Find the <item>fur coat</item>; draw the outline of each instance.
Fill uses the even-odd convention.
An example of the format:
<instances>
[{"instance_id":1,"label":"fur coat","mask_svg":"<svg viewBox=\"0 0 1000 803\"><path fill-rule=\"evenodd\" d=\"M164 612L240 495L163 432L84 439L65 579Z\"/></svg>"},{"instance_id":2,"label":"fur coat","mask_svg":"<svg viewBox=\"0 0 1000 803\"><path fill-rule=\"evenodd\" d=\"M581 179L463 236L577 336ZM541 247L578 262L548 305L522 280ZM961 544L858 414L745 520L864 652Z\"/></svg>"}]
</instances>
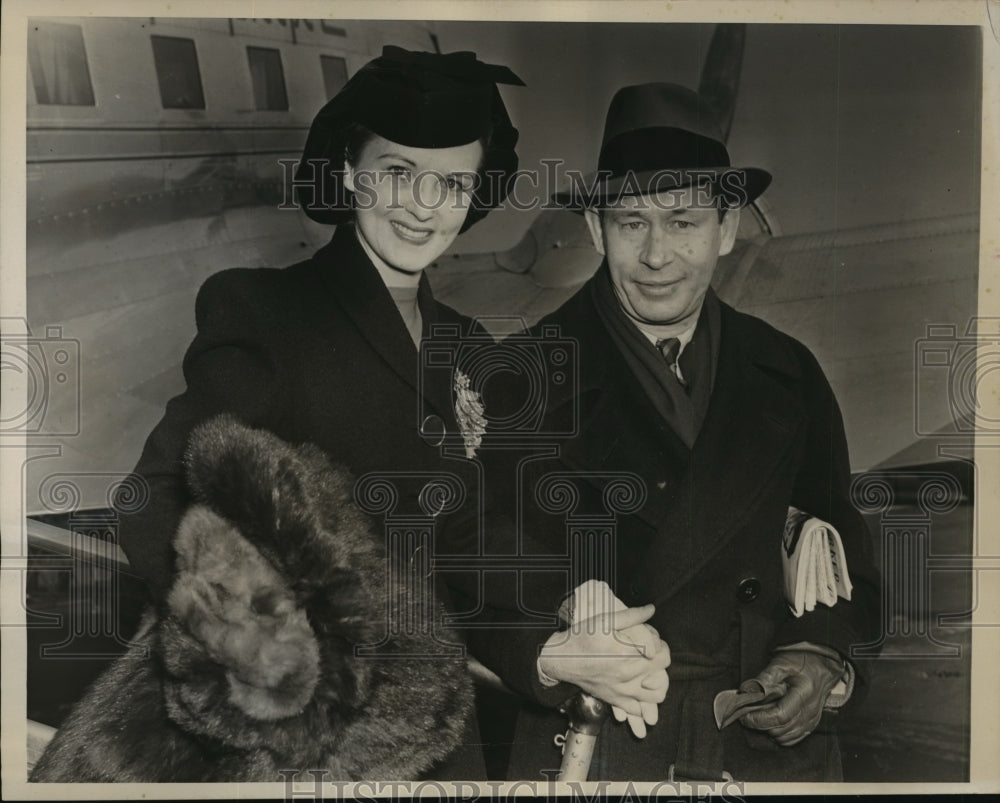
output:
<instances>
[{"instance_id":1,"label":"fur coat","mask_svg":"<svg viewBox=\"0 0 1000 803\"><path fill-rule=\"evenodd\" d=\"M334 467L314 445L292 447L271 434L220 415L195 429L185 456L186 478L196 503L188 509L174 538L178 572L166 600L146 617L130 649L95 682L54 737L32 773L32 782L145 781L281 781L281 771L327 770L327 779L414 779L456 748L471 710L472 689L463 658L440 658L440 641L455 641L436 627L396 632L389 621L440 621L443 608L428 592L409 583L387 559L384 539L352 502L353 478Z\"/></svg>"}]
</instances>

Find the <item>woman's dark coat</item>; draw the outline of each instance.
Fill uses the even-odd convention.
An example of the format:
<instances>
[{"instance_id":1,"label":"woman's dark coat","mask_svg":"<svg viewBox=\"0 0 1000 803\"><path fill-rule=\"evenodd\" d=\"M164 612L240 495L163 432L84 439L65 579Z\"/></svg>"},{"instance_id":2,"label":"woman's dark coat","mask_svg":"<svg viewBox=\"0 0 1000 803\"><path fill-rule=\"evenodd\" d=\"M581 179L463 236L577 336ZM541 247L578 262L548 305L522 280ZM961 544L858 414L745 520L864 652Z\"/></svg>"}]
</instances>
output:
<instances>
[{"instance_id":1,"label":"woman's dark coat","mask_svg":"<svg viewBox=\"0 0 1000 803\"><path fill-rule=\"evenodd\" d=\"M450 474L464 485L467 504L476 505L478 474L461 449L444 450L440 444L443 430L453 437L457 429L449 371L420 373L418 352L387 289L359 243L352 225L344 224L312 258L284 269L231 269L209 277L199 292L196 307L197 335L186 354L183 365L187 389L168 403L164 417L149 436L135 471L149 484L150 502L140 510L122 515L119 540L134 570L147 580L156 598L167 592L173 572L172 538L182 514L191 501L184 484L181 461L189 433L200 422L223 411L233 414L246 424L268 430L292 444L313 442L358 479L377 471L398 489L397 504L379 512L389 517L424 516L418 498L432 475ZM436 324L453 326L455 332L468 333L472 322L433 299L426 277L421 278L418 296L425 334ZM433 778L485 778L477 732L473 726L468 743Z\"/></svg>"}]
</instances>

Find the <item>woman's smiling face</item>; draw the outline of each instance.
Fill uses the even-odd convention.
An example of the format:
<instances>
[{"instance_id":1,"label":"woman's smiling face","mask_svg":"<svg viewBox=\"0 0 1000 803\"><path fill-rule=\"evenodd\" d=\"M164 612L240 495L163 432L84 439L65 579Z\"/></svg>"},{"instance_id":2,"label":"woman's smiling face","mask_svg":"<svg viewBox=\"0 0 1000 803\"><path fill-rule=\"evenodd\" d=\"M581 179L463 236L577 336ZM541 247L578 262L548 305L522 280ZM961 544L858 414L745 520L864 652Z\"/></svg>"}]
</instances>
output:
<instances>
[{"instance_id":1,"label":"woman's smiling face","mask_svg":"<svg viewBox=\"0 0 1000 803\"><path fill-rule=\"evenodd\" d=\"M388 281L394 271L414 278L450 246L464 223L483 156L483 145L478 141L455 147L433 149L404 146L373 134L367 141L353 163L345 162L345 186L354 193L356 230L363 246Z\"/></svg>"}]
</instances>

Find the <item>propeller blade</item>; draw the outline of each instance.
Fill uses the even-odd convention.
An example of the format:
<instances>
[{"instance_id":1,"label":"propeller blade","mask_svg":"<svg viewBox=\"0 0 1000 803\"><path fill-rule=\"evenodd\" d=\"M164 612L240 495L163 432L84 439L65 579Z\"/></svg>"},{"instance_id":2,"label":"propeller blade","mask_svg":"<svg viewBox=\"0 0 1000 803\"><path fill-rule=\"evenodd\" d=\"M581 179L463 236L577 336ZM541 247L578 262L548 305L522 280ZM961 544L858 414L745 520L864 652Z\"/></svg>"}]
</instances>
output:
<instances>
[{"instance_id":1,"label":"propeller blade","mask_svg":"<svg viewBox=\"0 0 1000 803\"><path fill-rule=\"evenodd\" d=\"M742 64L746 30L746 24L716 24L702 71L698 93L715 108L724 139L728 139L732 123L737 95Z\"/></svg>"}]
</instances>

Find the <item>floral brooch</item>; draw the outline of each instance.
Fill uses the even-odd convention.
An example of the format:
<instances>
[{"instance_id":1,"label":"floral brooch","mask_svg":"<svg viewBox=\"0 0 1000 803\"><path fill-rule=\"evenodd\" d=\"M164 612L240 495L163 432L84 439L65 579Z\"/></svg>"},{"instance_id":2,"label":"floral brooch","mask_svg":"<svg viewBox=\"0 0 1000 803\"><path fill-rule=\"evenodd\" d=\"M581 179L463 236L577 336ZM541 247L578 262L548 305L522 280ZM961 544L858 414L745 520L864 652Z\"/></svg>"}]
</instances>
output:
<instances>
[{"instance_id":1,"label":"floral brooch","mask_svg":"<svg viewBox=\"0 0 1000 803\"><path fill-rule=\"evenodd\" d=\"M463 437L467 458L471 459L475 457L477 448L481 445L487 422L484 416L484 408L479 393L471 389L469 377L461 371L457 369L455 377L454 389L456 398L455 403L455 411L458 424Z\"/></svg>"}]
</instances>

